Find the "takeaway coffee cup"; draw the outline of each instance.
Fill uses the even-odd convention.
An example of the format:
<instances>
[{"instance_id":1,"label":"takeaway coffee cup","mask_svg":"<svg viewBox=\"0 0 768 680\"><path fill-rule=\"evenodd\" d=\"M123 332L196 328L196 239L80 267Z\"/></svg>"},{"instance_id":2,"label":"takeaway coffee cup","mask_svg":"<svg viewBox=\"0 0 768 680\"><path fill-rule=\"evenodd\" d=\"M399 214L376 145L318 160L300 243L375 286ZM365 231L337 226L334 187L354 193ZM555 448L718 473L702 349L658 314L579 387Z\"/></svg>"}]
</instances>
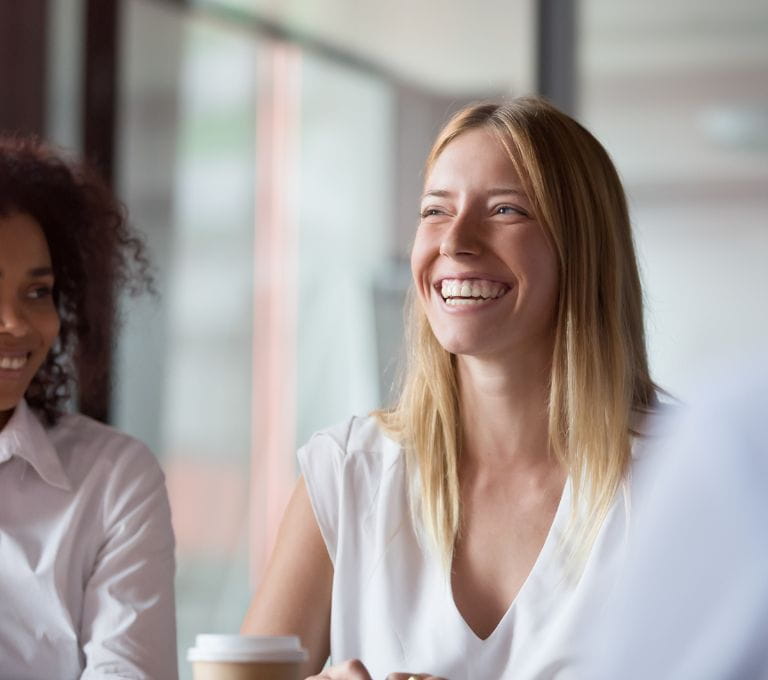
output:
<instances>
[{"instance_id":1,"label":"takeaway coffee cup","mask_svg":"<svg viewBox=\"0 0 768 680\"><path fill-rule=\"evenodd\" d=\"M193 680L299 680L299 667L307 658L307 651L301 647L299 638L295 636L252 636L209 634L196 635L196 645L189 650L187 657L193 665Z\"/></svg>"}]
</instances>

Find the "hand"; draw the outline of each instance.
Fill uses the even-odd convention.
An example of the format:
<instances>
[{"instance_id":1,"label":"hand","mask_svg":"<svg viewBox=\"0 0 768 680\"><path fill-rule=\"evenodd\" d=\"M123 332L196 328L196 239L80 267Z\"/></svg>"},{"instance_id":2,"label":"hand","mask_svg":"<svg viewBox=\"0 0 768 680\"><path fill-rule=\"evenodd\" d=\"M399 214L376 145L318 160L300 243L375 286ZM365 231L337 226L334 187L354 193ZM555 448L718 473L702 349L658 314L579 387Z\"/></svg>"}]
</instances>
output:
<instances>
[{"instance_id":1,"label":"hand","mask_svg":"<svg viewBox=\"0 0 768 680\"><path fill-rule=\"evenodd\" d=\"M308 677L304 680L373 680L362 662L356 659L352 659L326 669L322 673Z\"/></svg>"},{"instance_id":2,"label":"hand","mask_svg":"<svg viewBox=\"0 0 768 680\"><path fill-rule=\"evenodd\" d=\"M306 680L372 680L371 676L362 662L356 659L346 661L341 664L330 667L320 674L306 678ZM385 680L444 680L446 679L427 674L414 674L406 672L399 672L395 673L390 673Z\"/></svg>"}]
</instances>

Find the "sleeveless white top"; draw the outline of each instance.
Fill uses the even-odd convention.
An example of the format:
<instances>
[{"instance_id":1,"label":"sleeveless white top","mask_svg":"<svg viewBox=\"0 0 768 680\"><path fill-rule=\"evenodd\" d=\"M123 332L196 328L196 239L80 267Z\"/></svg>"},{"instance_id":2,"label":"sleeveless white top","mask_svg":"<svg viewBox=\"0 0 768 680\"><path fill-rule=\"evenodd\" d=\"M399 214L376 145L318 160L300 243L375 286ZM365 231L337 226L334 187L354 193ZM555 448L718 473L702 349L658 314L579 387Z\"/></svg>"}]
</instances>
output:
<instances>
[{"instance_id":1,"label":"sleeveless white top","mask_svg":"<svg viewBox=\"0 0 768 680\"><path fill-rule=\"evenodd\" d=\"M535 680L577 678L574 669L584 630L599 615L621 566L628 520L626 494L620 494L604 524L578 580L568 577L559 543L569 518L571 491L567 482L548 536L530 574L493 633L481 640L468 626L455 605L450 584L438 554L424 541L417 538L409 510L405 457L402 447L382 433L373 418L356 418L314 435L297 454L318 524L334 566L331 617L331 664L355 657L364 663L375 680L381 680L392 672L428 673L452 680L496 679ZM642 443L636 442L633 459Z\"/></svg>"}]
</instances>

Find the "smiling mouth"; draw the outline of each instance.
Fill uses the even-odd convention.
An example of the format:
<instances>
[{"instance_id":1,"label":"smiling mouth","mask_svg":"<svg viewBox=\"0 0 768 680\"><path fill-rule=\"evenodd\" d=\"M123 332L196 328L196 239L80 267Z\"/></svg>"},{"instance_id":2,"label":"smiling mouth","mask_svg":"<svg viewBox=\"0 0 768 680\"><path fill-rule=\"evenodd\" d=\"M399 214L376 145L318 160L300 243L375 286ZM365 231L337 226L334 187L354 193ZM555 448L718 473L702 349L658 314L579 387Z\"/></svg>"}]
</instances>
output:
<instances>
[{"instance_id":1,"label":"smiling mouth","mask_svg":"<svg viewBox=\"0 0 768 680\"><path fill-rule=\"evenodd\" d=\"M29 358L28 354L23 356L15 356L11 357L5 356L0 357L0 370L11 371L20 371L27 363Z\"/></svg>"},{"instance_id":2,"label":"smiling mouth","mask_svg":"<svg viewBox=\"0 0 768 680\"><path fill-rule=\"evenodd\" d=\"M445 303L450 306L460 306L479 305L501 297L509 291L509 286L500 282L478 279L445 279L441 282L440 293Z\"/></svg>"}]
</instances>

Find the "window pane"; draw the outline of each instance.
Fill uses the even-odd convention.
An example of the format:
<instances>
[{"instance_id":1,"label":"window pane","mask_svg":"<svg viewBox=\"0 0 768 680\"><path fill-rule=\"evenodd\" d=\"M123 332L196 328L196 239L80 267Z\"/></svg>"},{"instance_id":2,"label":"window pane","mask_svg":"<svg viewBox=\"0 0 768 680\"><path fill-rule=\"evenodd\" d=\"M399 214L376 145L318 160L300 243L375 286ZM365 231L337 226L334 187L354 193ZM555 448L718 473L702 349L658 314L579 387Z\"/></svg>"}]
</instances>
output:
<instances>
[{"instance_id":1,"label":"window pane","mask_svg":"<svg viewBox=\"0 0 768 680\"><path fill-rule=\"evenodd\" d=\"M249 595L248 568L248 472L251 446L251 381L257 77L260 44L253 37L158 4L135 1L125 4L123 44L123 84L120 128L120 189L136 225L146 233L156 267L157 300L126 302L117 369L116 419L118 426L144 439L158 454L166 472L177 539L177 596L181 672L190 672L184 655L195 634L209 630L234 631L240 624Z\"/></svg>"}]
</instances>

